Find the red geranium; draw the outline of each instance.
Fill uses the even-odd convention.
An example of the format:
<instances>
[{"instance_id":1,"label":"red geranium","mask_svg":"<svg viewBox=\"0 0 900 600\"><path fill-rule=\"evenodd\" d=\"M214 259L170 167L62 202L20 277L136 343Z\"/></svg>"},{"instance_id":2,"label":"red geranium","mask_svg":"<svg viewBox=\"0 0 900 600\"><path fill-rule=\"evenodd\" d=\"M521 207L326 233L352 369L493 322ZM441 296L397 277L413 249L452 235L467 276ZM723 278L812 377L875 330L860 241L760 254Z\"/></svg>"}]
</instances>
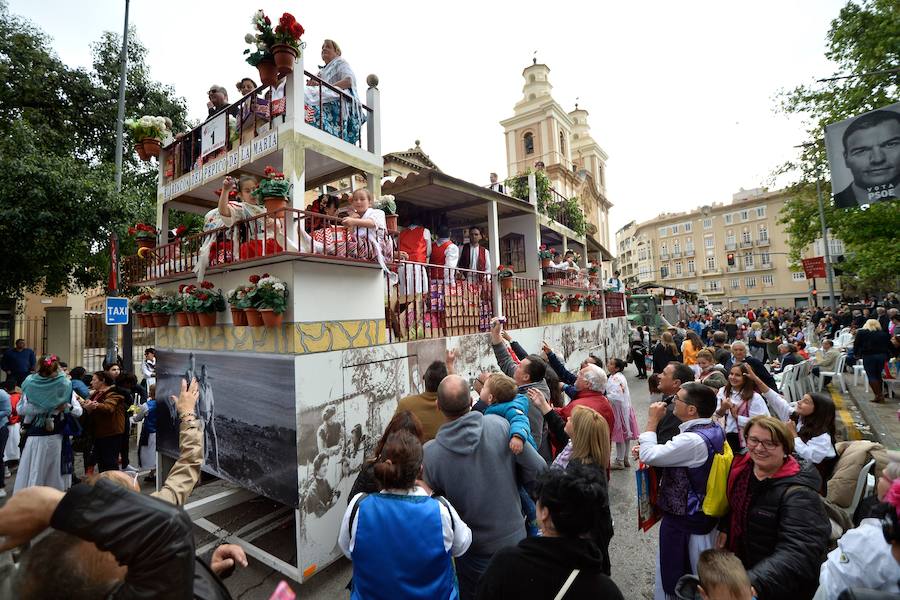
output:
<instances>
[{"instance_id":1,"label":"red geranium","mask_svg":"<svg viewBox=\"0 0 900 600\"><path fill-rule=\"evenodd\" d=\"M183 293L186 287L188 287L184 284L180 284L182 285L179 285L178 290L179 293Z\"/></svg>"},{"instance_id":2,"label":"red geranium","mask_svg":"<svg viewBox=\"0 0 900 600\"><path fill-rule=\"evenodd\" d=\"M175 230L175 234L176 238L181 236L187 232L187 227L184 225L179 225Z\"/></svg>"},{"instance_id":3,"label":"red geranium","mask_svg":"<svg viewBox=\"0 0 900 600\"><path fill-rule=\"evenodd\" d=\"M259 275L251 275L249 278L250 283L257 284L261 278Z\"/></svg>"},{"instance_id":4,"label":"red geranium","mask_svg":"<svg viewBox=\"0 0 900 600\"><path fill-rule=\"evenodd\" d=\"M212 289L215 287L213 283L205 280L200 283L200 287L204 289Z\"/></svg>"},{"instance_id":5,"label":"red geranium","mask_svg":"<svg viewBox=\"0 0 900 600\"><path fill-rule=\"evenodd\" d=\"M128 230L129 235L133 235L137 232L136 231L135 227L129 227Z\"/></svg>"},{"instance_id":6,"label":"red geranium","mask_svg":"<svg viewBox=\"0 0 900 600\"><path fill-rule=\"evenodd\" d=\"M269 273L265 273L261 275L261 278L266 278L270 277Z\"/></svg>"}]
</instances>

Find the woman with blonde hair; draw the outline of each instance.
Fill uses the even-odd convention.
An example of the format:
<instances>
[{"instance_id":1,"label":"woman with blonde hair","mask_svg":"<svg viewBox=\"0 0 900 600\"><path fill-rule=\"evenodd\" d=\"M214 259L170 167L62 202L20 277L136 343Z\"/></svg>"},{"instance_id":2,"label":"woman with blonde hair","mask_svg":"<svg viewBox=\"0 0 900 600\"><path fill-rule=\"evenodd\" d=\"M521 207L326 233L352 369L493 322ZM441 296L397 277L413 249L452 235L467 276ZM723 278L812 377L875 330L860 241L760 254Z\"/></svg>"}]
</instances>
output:
<instances>
[{"instance_id":1,"label":"woman with blonde hair","mask_svg":"<svg viewBox=\"0 0 900 600\"><path fill-rule=\"evenodd\" d=\"M552 407L542 393L534 388L530 388L527 393L533 405L540 410L551 433L558 440L565 445L552 464L552 468L568 469L581 467L596 471L601 475L598 479L606 482L609 478L610 450L610 430L605 418L596 411L586 406L577 406L565 423ZM610 575L611 569L608 548L613 532L613 527L607 491L605 485L599 507L600 517L591 532L591 537L599 548L604 560L604 573Z\"/></svg>"},{"instance_id":2,"label":"woman with blonde hair","mask_svg":"<svg viewBox=\"0 0 900 600\"><path fill-rule=\"evenodd\" d=\"M653 373L661 373L670 362L681 362L681 355L671 333L667 331L663 332L657 344L652 351L653 361Z\"/></svg>"},{"instance_id":3,"label":"woman with blonde hair","mask_svg":"<svg viewBox=\"0 0 900 600\"><path fill-rule=\"evenodd\" d=\"M885 364L891 354L891 345L890 336L887 332L883 331L879 321L875 319L868 319L857 332L853 346L853 356L862 359L868 382L874 396L873 403L884 403L883 380L883 375Z\"/></svg>"}]
</instances>

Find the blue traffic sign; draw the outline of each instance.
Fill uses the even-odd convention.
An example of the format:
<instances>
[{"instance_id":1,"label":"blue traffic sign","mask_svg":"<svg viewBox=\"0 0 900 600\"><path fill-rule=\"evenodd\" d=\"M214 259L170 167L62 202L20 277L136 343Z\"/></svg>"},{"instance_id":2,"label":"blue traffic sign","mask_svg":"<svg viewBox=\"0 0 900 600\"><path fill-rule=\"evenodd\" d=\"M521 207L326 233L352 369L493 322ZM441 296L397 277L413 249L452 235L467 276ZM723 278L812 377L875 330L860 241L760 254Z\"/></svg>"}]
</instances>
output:
<instances>
[{"instance_id":1,"label":"blue traffic sign","mask_svg":"<svg viewBox=\"0 0 900 600\"><path fill-rule=\"evenodd\" d=\"M107 297L105 303L105 325L125 325L129 323L128 299L119 297Z\"/></svg>"}]
</instances>

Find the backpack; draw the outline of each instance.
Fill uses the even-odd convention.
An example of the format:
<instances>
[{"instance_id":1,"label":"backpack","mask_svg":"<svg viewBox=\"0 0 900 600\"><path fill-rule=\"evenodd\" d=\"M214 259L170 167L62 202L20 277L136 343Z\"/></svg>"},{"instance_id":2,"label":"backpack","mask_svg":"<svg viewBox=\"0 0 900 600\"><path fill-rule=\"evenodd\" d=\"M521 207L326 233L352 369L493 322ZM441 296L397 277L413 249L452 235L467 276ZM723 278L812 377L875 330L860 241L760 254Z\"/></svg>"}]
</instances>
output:
<instances>
[{"instance_id":1,"label":"backpack","mask_svg":"<svg viewBox=\"0 0 900 600\"><path fill-rule=\"evenodd\" d=\"M723 441L723 448L721 453L715 452L711 442L707 436L700 431L693 431L704 439L709 450L712 454L712 462L706 485L706 493L702 507L703 513L711 517L722 517L730 510L727 495L727 481L733 459L733 454L730 446L726 440Z\"/></svg>"}]
</instances>

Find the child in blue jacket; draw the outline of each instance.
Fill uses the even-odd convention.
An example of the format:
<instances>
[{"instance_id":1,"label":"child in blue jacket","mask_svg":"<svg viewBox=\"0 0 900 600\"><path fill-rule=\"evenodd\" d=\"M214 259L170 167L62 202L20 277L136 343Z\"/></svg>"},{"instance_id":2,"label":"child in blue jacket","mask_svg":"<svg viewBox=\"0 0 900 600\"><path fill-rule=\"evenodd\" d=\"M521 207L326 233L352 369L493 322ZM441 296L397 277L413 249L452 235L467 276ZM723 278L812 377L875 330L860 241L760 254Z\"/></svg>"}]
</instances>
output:
<instances>
[{"instance_id":1,"label":"child in blue jacket","mask_svg":"<svg viewBox=\"0 0 900 600\"><path fill-rule=\"evenodd\" d=\"M523 451L526 441L537 451L537 445L531 433L530 424L528 419L529 401L527 397L519 392L513 379L501 373L494 373L488 377L482 388L480 395L481 400L489 405L485 411L486 415L499 415L508 421L510 425L510 434L509 447L512 452L517 455ZM536 506L523 485L519 484L519 493L523 512L526 518L528 534L531 538L540 534L536 524Z\"/></svg>"}]
</instances>

